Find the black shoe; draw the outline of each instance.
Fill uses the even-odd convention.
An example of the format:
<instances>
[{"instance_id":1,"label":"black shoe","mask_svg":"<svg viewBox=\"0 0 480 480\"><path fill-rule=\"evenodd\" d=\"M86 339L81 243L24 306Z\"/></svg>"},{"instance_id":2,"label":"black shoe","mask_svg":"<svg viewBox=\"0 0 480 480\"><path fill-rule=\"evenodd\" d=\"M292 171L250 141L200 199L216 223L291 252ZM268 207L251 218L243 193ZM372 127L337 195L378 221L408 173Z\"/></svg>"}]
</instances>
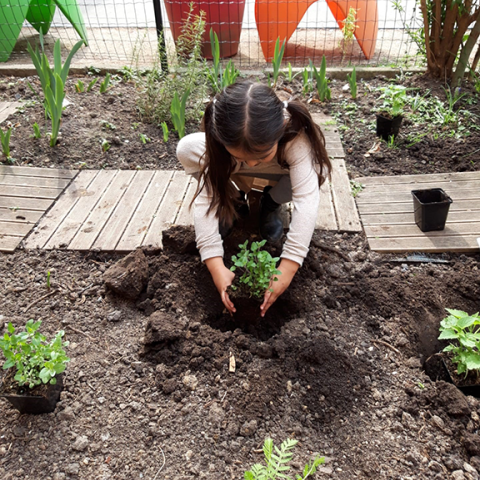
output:
<instances>
[{"instance_id":1,"label":"black shoe","mask_svg":"<svg viewBox=\"0 0 480 480\"><path fill-rule=\"evenodd\" d=\"M239 197L235 201L235 210L239 218L243 219L247 218L250 212L249 204L248 203L245 192L239 190ZM231 233L235 224L235 220L232 224L227 226L224 222L219 222L219 232L222 238L223 239L227 238Z\"/></svg>"},{"instance_id":2,"label":"black shoe","mask_svg":"<svg viewBox=\"0 0 480 480\"><path fill-rule=\"evenodd\" d=\"M281 217L281 204L276 203L271 197L268 192L272 187L267 185L264 189L263 194L260 200L260 234L262 238L267 240L267 242L275 244L279 242L282 237L284 232L283 225L283 221Z\"/></svg>"}]
</instances>

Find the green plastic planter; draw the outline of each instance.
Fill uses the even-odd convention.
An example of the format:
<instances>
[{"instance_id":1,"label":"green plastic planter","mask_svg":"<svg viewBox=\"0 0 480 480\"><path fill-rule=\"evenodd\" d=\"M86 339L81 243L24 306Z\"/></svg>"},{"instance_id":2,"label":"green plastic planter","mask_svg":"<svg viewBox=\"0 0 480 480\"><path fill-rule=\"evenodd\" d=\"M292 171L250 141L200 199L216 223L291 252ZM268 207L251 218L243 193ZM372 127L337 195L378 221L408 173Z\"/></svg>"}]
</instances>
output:
<instances>
[{"instance_id":1,"label":"green plastic planter","mask_svg":"<svg viewBox=\"0 0 480 480\"><path fill-rule=\"evenodd\" d=\"M42 30L43 34L47 33L50 27L57 7L59 8L75 29L86 45L88 44L86 29L82 14L75 0L0 0L0 62L5 62L9 59L17 41L20 31L25 20L26 20L38 31Z\"/></svg>"}]
</instances>

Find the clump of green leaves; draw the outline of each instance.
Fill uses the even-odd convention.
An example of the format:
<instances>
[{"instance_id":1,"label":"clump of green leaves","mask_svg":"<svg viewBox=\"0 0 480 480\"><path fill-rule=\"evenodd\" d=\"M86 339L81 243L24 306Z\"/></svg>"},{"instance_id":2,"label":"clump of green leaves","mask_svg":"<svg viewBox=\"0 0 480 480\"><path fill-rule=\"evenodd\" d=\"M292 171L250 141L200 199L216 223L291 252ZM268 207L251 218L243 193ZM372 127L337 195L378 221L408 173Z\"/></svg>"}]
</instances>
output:
<instances>
[{"instance_id":1,"label":"clump of green leaves","mask_svg":"<svg viewBox=\"0 0 480 480\"><path fill-rule=\"evenodd\" d=\"M354 180L350 180L350 185L351 193L354 198L358 196L358 194L362 192L364 188L364 185Z\"/></svg>"},{"instance_id":2,"label":"clump of green leaves","mask_svg":"<svg viewBox=\"0 0 480 480\"><path fill-rule=\"evenodd\" d=\"M78 94L79 93L83 93L85 89L84 82L80 80L79 79L75 85L75 88Z\"/></svg>"},{"instance_id":3,"label":"clump of green leaves","mask_svg":"<svg viewBox=\"0 0 480 480\"><path fill-rule=\"evenodd\" d=\"M163 140L166 144L168 142L169 136L169 132L168 125L165 123L167 122L162 122L161 125L163 133Z\"/></svg>"},{"instance_id":4,"label":"clump of green leaves","mask_svg":"<svg viewBox=\"0 0 480 480\"><path fill-rule=\"evenodd\" d=\"M244 477L245 480L273 480L280 479L292 480L292 478L285 474L291 468L288 464L293 458L293 449L298 442L297 440L288 439L283 442L280 447L274 446L272 439L267 438L264 443L263 449L266 465L256 464L250 470L245 472ZM325 460L324 457L316 457L313 462L306 464L301 475L297 474L294 480L304 480L312 476L320 465L324 464Z\"/></svg>"},{"instance_id":5,"label":"clump of green leaves","mask_svg":"<svg viewBox=\"0 0 480 480\"><path fill-rule=\"evenodd\" d=\"M357 86L356 73L356 69L354 66L351 74L347 74L347 79L349 86L352 99L356 100L357 94Z\"/></svg>"},{"instance_id":6,"label":"clump of green leaves","mask_svg":"<svg viewBox=\"0 0 480 480\"><path fill-rule=\"evenodd\" d=\"M100 123L102 129L108 130L112 130L112 131L116 129L116 126L110 122L106 120L101 120Z\"/></svg>"},{"instance_id":7,"label":"clump of green leaves","mask_svg":"<svg viewBox=\"0 0 480 480\"><path fill-rule=\"evenodd\" d=\"M303 94L306 95L310 94L313 90L314 86L314 67L313 63L310 59L309 62L309 66L304 68L302 72L303 88Z\"/></svg>"},{"instance_id":8,"label":"clump of green leaves","mask_svg":"<svg viewBox=\"0 0 480 480\"><path fill-rule=\"evenodd\" d=\"M87 92L90 92L95 84L97 83L98 79L98 77L90 81L87 88Z\"/></svg>"},{"instance_id":9,"label":"clump of green leaves","mask_svg":"<svg viewBox=\"0 0 480 480\"><path fill-rule=\"evenodd\" d=\"M111 144L109 143L107 139L102 139L101 144L102 149L103 153L105 153L111 148Z\"/></svg>"},{"instance_id":10,"label":"clump of green leaves","mask_svg":"<svg viewBox=\"0 0 480 480\"><path fill-rule=\"evenodd\" d=\"M286 42L284 39L282 46L280 48L280 37L278 37L275 46L274 51L274 55L272 60L273 74L273 87L275 87L277 83L280 73L280 69L284 54Z\"/></svg>"},{"instance_id":11,"label":"clump of green leaves","mask_svg":"<svg viewBox=\"0 0 480 480\"><path fill-rule=\"evenodd\" d=\"M143 145L144 144L151 142L151 139L146 135L142 133L139 134L140 140L141 141Z\"/></svg>"},{"instance_id":12,"label":"clump of green leaves","mask_svg":"<svg viewBox=\"0 0 480 480\"><path fill-rule=\"evenodd\" d=\"M34 134L34 138L39 139L41 138L41 133L40 128L37 122L35 122L32 127L33 127Z\"/></svg>"},{"instance_id":13,"label":"clump of green leaves","mask_svg":"<svg viewBox=\"0 0 480 480\"><path fill-rule=\"evenodd\" d=\"M10 163L11 156L10 155L10 141L11 135L13 128L11 127L4 133L2 129L0 127L0 140L2 148L2 152L8 162Z\"/></svg>"},{"instance_id":14,"label":"clump of green leaves","mask_svg":"<svg viewBox=\"0 0 480 480\"><path fill-rule=\"evenodd\" d=\"M343 45L341 45L342 51L342 61L347 52L348 48L352 44L354 37L355 32L358 27L356 24L357 22L357 10L352 7L350 7L348 14L343 23L343 26L341 30L343 34Z\"/></svg>"},{"instance_id":15,"label":"clump of green leaves","mask_svg":"<svg viewBox=\"0 0 480 480\"><path fill-rule=\"evenodd\" d=\"M41 54L36 46L35 51L29 43L27 48L40 80L45 99L45 109L46 113L51 120L51 129L50 146L55 146L58 138L63 108L63 101L65 97L65 85L72 59L75 54L85 41L82 40L76 43L70 52L64 64L62 65L60 40L55 41L53 57L55 62L52 70L44 50L44 43L42 31L40 29L40 36Z\"/></svg>"},{"instance_id":16,"label":"clump of green leaves","mask_svg":"<svg viewBox=\"0 0 480 480\"><path fill-rule=\"evenodd\" d=\"M279 281L276 276L282 273L275 267L279 259L278 257L273 258L269 252L260 249L266 244L266 239L259 242L252 242L250 249L248 246L248 240L243 244L239 245L240 251L238 255L232 255L233 266L229 270L234 271L238 269L243 273L238 280L240 289L246 291L250 297L262 298L269 287L271 281ZM236 290L237 286L232 286L232 290Z\"/></svg>"},{"instance_id":17,"label":"clump of green leaves","mask_svg":"<svg viewBox=\"0 0 480 480\"><path fill-rule=\"evenodd\" d=\"M383 100L383 102L380 106L379 110L388 114L393 118L402 114L405 105L408 101L407 91L407 87L400 85L391 85L384 87L379 87L378 90L383 93L379 96L379 100Z\"/></svg>"},{"instance_id":18,"label":"clump of green leaves","mask_svg":"<svg viewBox=\"0 0 480 480\"><path fill-rule=\"evenodd\" d=\"M440 340L455 340L455 342L444 348L443 352L453 352L452 362L457 365L457 373L460 375L464 373L466 377L470 371L476 371L478 377L480 370L480 317L478 313L471 315L463 311L450 309L446 309L450 315L443 319L440 325Z\"/></svg>"},{"instance_id":19,"label":"clump of green leaves","mask_svg":"<svg viewBox=\"0 0 480 480\"><path fill-rule=\"evenodd\" d=\"M171 103L171 113L172 121L174 128L177 132L180 139L185 136L185 120L186 102L190 93L188 90L183 93L181 100L176 91Z\"/></svg>"},{"instance_id":20,"label":"clump of green leaves","mask_svg":"<svg viewBox=\"0 0 480 480\"><path fill-rule=\"evenodd\" d=\"M0 347L6 359L2 369L17 368L14 378L20 386L27 385L32 388L42 383L56 384L55 376L63 372L69 359L66 355L64 348L69 345L69 341L63 342L64 331L59 331L51 342L47 341L46 337L38 331L42 321L29 320L25 327L25 331L15 334L15 329L11 323L8 324L8 331L0 340Z\"/></svg>"},{"instance_id":21,"label":"clump of green leaves","mask_svg":"<svg viewBox=\"0 0 480 480\"><path fill-rule=\"evenodd\" d=\"M230 59L224 71L222 68L220 58L220 47L217 34L210 28L210 38L213 61L213 68L208 68L207 77L211 85L214 92L220 92L226 87L234 83L241 72L236 68Z\"/></svg>"},{"instance_id":22,"label":"clump of green leaves","mask_svg":"<svg viewBox=\"0 0 480 480\"><path fill-rule=\"evenodd\" d=\"M328 85L328 80L326 77L326 58L323 54L321 65L319 71L314 65L313 68L319 100L323 102L331 99L331 91Z\"/></svg>"},{"instance_id":23,"label":"clump of green leaves","mask_svg":"<svg viewBox=\"0 0 480 480\"><path fill-rule=\"evenodd\" d=\"M101 82L100 87L100 93L102 94L107 92L110 82L110 73L107 72L105 77L103 81Z\"/></svg>"}]
</instances>

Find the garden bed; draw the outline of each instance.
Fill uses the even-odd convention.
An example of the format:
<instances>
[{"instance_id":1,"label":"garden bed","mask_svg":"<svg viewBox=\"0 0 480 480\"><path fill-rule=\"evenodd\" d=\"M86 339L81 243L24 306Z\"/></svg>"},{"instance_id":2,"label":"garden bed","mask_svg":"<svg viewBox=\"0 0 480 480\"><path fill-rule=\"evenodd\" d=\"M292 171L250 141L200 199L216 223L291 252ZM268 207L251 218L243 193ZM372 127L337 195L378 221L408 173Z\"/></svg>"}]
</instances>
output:
<instances>
[{"instance_id":1,"label":"garden bed","mask_svg":"<svg viewBox=\"0 0 480 480\"><path fill-rule=\"evenodd\" d=\"M103 273L122 257L99 252L31 251L0 256L0 273L2 278L0 328L8 321L23 326L28 318L41 319L48 335L65 328L71 360L65 373L64 390L55 413L41 416L21 416L3 400L0 404L0 477L6 479L128 479L135 478L181 480L203 478L240 479L252 464L262 461L261 447L267 435L278 444L287 437L299 439L294 462L298 469L316 453L328 457L316 478L357 479L446 479L459 469L472 480L480 469L480 404L472 397L465 397L449 384L431 381L422 370L422 361L440 348L437 329L447 307L473 312L479 311L480 285L478 266L480 255L441 255L447 263L419 263L370 252L364 236L318 232L306 262L292 284L263 321L241 326L225 313L209 275L192 246L193 230L173 231L165 251L146 251L149 273L147 286L136 302L120 298L105 290ZM67 108L60 145L52 151L44 138L39 141L29 138L32 122L41 120L44 112L38 104L11 118L12 123L20 123L11 139L17 164L43 166L97 168L176 168L174 135L166 146L158 128L141 123L135 112L133 85L120 83L104 96L73 94L72 82L68 96L76 104ZM330 106L311 104L313 109L342 113L339 123L356 127L343 133L349 170L357 175L442 172L475 169L468 158L453 164L447 148L459 158L477 149L478 135L474 129L469 137L428 140L443 145L430 164L400 143L409 130L402 132L397 150L381 144L382 159L376 153L364 156L376 140L371 130L374 120L369 97L361 93L355 119L340 110L343 83L336 82ZM4 99L30 95L28 89L18 89L22 81L5 81ZM112 147L106 154L101 152L101 137L112 135ZM153 319L161 325L160 337L144 336L153 330ZM233 253L238 238L227 241L227 257ZM106 133L99 120L115 124L116 130ZM153 141L142 145L138 131L149 136ZM232 354L236 361L236 372L228 371ZM51 272L51 290L46 287L47 271Z\"/></svg>"}]
</instances>

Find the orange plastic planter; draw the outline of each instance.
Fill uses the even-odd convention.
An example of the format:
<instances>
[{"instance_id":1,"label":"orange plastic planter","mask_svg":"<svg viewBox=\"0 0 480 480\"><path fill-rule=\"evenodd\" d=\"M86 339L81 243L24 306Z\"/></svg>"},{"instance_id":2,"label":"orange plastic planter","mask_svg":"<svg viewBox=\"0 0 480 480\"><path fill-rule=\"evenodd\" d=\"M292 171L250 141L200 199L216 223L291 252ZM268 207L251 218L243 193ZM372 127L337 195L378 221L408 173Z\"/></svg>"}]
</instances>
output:
<instances>
[{"instance_id":1,"label":"orange plastic planter","mask_svg":"<svg viewBox=\"0 0 480 480\"><path fill-rule=\"evenodd\" d=\"M280 36L280 41L288 41L296 29L310 5L318 0L256 0L255 7L255 16L262 49L266 60L270 62L273 57L276 39ZM366 58L370 59L374 54L377 36L378 26L377 0L327 0L328 5L340 28L342 29L350 8L354 8L357 12L357 18L355 36Z\"/></svg>"},{"instance_id":2,"label":"orange plastic planter","mask_svg":"<svg viewBox=\"0 0 480 480\"><path fill-rule=\"evenodd\" d=\"M207 1L194 2L193 14L197 14L203 10L206 14L206 26L203 39L202 54L205 58L212 58L209 33L211 28L217 33L220 45L220 58L230 57L237 54L243 20L245 5L245 0L221 1ZM165 6L171 29L174 40L176 42L181 33L182 27L188 15L190 0L165 0Z\"/></svg>"}]
</instances>

